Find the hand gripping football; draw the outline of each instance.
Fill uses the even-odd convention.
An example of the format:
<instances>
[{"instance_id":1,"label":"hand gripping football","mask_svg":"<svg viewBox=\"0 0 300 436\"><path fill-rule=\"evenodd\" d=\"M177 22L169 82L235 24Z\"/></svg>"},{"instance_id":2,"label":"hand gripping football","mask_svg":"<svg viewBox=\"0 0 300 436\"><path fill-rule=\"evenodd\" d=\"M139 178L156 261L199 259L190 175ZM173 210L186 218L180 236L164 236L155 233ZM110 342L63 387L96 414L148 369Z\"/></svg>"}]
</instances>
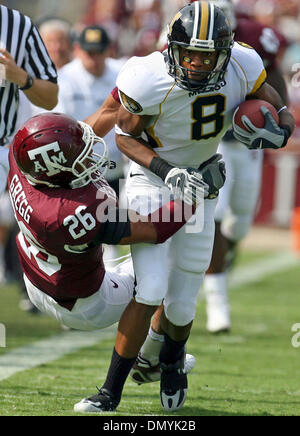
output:
<instances>
[{"instance_id":1,"label":"hand gripping football","mask_svg":"<svg viewBox=\"0 0 300 436\"><path fill-rule=\"evenodd\" d=\"M263 106L267 108L271 113L273 117L277 124L279 123L279 117L277 111L273 105L266 101L257 99L250 99L252 100L247 100L240 104L234 113L233 118L233 124L235 124L241 128L247 130L245 126L242 121L242 117L243 115L247 116L254 125L259 128L264 128L265 124L265 118L260 108Z\"/></svg>"}]
</instances>

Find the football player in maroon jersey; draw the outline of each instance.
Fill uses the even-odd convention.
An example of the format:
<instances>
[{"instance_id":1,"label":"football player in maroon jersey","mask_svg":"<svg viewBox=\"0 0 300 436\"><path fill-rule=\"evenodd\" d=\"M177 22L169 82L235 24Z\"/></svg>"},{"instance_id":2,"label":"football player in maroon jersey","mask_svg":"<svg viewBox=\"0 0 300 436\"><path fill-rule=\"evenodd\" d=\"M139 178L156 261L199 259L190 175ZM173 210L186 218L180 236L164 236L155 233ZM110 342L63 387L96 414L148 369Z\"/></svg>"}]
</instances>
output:
<instances>
[{"instance_id":1,"label":"football player in maroon jersey","mask_svg":"<svg viewBox=\"0 0 300 436\"><path fill-rule=\"evenodd\" d=\"M164 206L146 216L120 209L115 193L105 180L104 175L110 164L107 147L103 139L95 135L91 127L64 114L44 113L30 119L19 129L10 147L9 162L8 189L20 231L17 237L18 252L24 276L24 280L30 300L39 309L71 328L83 330L91 330L104 328L117 322L129 302L134 298L135 278L131 259L126 260L113 269L105 270L102 257L102 243L127 245L142 242L163 243L186 223L208 192L209 187L200 171L187 169L185 183L181 185L180 198L171 200L169 187L162 193ZM102 144L103 154L93 152L93 146L96 142Z\"/></svg>"},{"instance_id":2,"label":"football player in maroon jersey","mask_svg":"<svg viewBox=\"0 0 300 436\"><path fill-rule=\"evenodd\" d=\"M44 113L29 119L19 130L15 136L10 149L8 185L11 200L20 229L17 239L18 251L29 296L41 311L46 311L71 327L85 329L101 328L116 322L133 295L134 283L133 271L127 261L128 276L117 275L106 272L103 264L101 244L129 244L146 241L156 243L163 242L184 225L193 213L194 206L207 187L200 173L196 170L187 177L185 188L185 200L189 205L180 200L172 200L166 205L147 217L137 216L118 208L118 200L114 192L105 181L104 174L110 164L106 145L102 138L96 136L90 126L64 114ZM108 316L108 299L100 311L100 305L92 320L82 314L90 299L93 300L103 287L107 287L107 293L113 290L115 305L119 294L120 300L118 311L114 307L114 316ZM96 142L101 143L103 148L103 155L93 152L93 146ZM180 218L177 213L184 208L184 214ZM95 307L95 300L91 305Z\"/></svg>"}]
</instances>

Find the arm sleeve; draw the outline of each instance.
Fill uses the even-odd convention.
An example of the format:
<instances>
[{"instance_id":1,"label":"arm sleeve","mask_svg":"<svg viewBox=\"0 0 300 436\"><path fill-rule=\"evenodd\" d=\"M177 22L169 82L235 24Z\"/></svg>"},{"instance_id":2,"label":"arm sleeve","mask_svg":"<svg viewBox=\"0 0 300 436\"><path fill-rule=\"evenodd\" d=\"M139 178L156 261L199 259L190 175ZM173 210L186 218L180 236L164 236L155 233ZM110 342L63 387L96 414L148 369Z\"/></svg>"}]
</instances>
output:
<instances>
[{"instance_id":1,"label":"arm sleeve","mask_svg":"<svg viewBox=\"0 0 300 436\"><path fill-rule=\"evenodd\" d=\"M96 236L90 245L93 246L99 245L102 243L110 244L111 245L118 245L123 237L129 237L131 234L131 228L127 210L121 210L117 208L116 211L116 220L111 221L107 221L102 224Z\"/></svg>"},{"instance_id":2,"label":"arm sleeve","mask_svg":"<svg viewBox=\"0 0 300 436\"><path fill-rule=\"evenodd\" d=\"M154 225L157 235L156 243L163 243L179 230L191 217L195 211L195 208L184 203L180 200L173 200L171 201L154 212L148 215L149 225L150 221ZM127 210L120 209L116 209L117 214L115 220L109 221L103 223L97 235L94 239L92 243L93 246L104 243L116 245L120 242L122 238L131 236L131 228L130 221Z\"/></svg>"},{"instance_id":3,"label":"arm sleeve","mask_svg":"<svg viewBox=\"0 0 300 436\"><path fill-rule=\"evenodd\" d=\"M163 243L172 236L185 225L185 224L191 217L195 211L195 207L188 205L180 200L173 200L163 206L159 209L149 215L150 220L156 228L157 236L156 243Z\"/></svg>"},{"instance_id":4,"label":"arm sleeve","mask_svg":"<svg viewBox=\"0 0 300 436\"><path fill-rule=\"evenodd\" d=\"M111 92L112 97L113 97L116 102L121 104L121 101L119 97L118 89L116 86Z\"/></svg>"},{"instance_id":5,"label":"arm sleeve","mask_svg":"<svg viewBox=\"0 0 300 436\"><path fill-rule=\"evenodd\" d=\"M160 106L162 99L162 94L160 91L160 77L150 69L148 65L138 58L133 57L122 68L117 78L116 84L118 88L120 101L124 108L131 113L141 115L155 115L159 113Z\"/></svg>"}]
</instances>

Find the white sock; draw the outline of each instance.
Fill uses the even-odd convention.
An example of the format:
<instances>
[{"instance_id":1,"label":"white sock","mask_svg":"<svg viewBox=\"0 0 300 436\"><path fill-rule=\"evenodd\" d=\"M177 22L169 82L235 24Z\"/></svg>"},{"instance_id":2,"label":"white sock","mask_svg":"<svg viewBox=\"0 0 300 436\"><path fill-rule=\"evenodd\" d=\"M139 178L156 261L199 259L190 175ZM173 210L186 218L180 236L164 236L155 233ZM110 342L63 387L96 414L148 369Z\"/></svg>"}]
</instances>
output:
<instances>
[{"instance_id":1,"label":"white sock","mask_svg":"<svg viewBox=\"0 0 300 436\"><path fill-rule=\"evenodd\" d=\"M219 273L215 274L206 274L204 280L204 289L206 295L210 292L214 292L220 294L227 294L227 274L225 273Z\"/></svg>"},{"instance_id":2,"label":"white sock","mask_svg":"<svg viewBox=\"0 0 300 436\"><path fill-rule=\"evenodd\" d=\"M149 328L148 334L144 343L141 348L140 352L142 357L150 361L151 365L156 366L159 362L159 354L164 341L164 336L157 333L153 331L151 327Z\"/></svg>"}]
</instances>

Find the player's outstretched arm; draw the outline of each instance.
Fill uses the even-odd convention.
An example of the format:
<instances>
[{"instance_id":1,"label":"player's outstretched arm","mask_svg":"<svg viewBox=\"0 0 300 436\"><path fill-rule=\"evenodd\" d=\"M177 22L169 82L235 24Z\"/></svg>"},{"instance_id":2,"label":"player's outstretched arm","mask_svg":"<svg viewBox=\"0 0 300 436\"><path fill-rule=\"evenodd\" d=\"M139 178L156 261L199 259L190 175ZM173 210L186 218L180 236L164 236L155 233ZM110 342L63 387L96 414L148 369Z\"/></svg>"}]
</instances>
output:
<instances>
[{"instance_id":1,"label":"player's outstretched arm","mask_svg":"<svg viewBox=\"0 0 300 436\"><path fill-rule=\"evenodd\" d=\"M120 103L113 98L112 94L110 94L100 108L94 113L87 117L84 121L92 127L97 136L104 137L115 125L117 121L117 117L118 111L120 107Z\"/></svg>"},{"instance_id":2,"label":"player's outstretched arm","mask_svg":"<svg viewBox=\"0 0 300 436\"><path fill-rule=\"evenodd\" d=\"M175 234L191 217L196 210L195 206L188 205L180 200L172 200L160 208L146 216L142 216L132 210L127 211L116 209L108 211L103 211L106 217L110 212L116 219L104 219L94 240L89 243L94 246L104 243L112 245L127 245L137 243L162 243Z\"/></svg>"},{"instance_id":3,"label":"player's outstretched arm","mask_svg":"<svg viewBox=\"0 0 300 436\"><path fill-rule=\"evenodd\" d=\"M116 130L116 142L118 147L121 151L123 153L132 160L146 168L149 169L151 162L154 157L158 157L158 155L141 137L142 133L149 121L149 116L144 116L132 114L121 106L118 112L118 116Z\"/></svg>"},{"instance_id":4,"label":"player's outstretched arm","mask_svg":"<svg viewBox=\"0 0 300 436\"><path fill-rule=\"evenodd\" d=\"M188 205L180 200L173 200L168 203L146 217L144 216L139 216L132 210L129 211L130 228L130 235L123 237L120 241L120 245L125 245L142 242L159 243L163 243L177 232L192 217L196 207ZM140 218L140 222L136 220Z\"/></svg>"}]
</instances>

